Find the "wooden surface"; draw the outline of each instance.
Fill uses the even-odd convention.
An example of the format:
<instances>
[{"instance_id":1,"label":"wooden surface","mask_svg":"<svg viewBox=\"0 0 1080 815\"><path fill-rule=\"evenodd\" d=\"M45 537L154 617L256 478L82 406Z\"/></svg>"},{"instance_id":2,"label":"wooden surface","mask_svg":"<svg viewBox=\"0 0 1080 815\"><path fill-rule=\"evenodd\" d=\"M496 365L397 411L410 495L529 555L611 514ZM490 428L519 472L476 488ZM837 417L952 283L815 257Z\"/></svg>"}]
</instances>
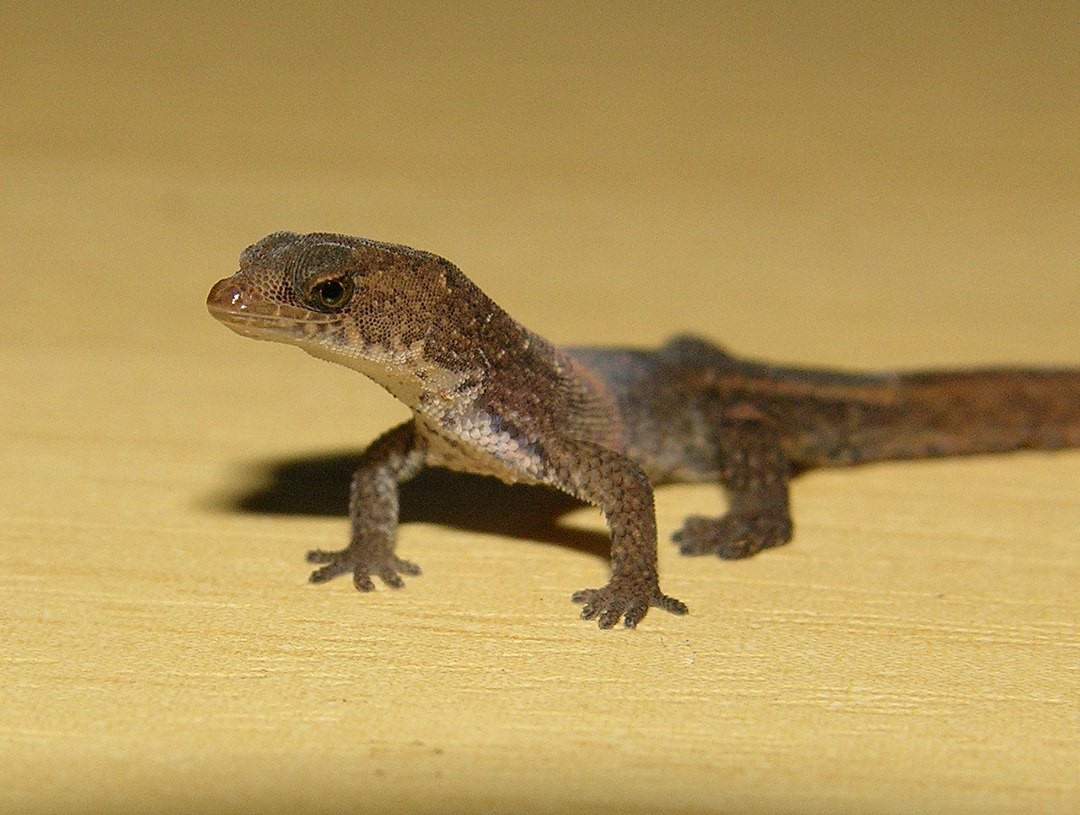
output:
<instances>
[{"instance_id":1,"label":"wooden surface","mask_svg":"<svg viewBox=\"0 0 1080 815\"><path fill-rule=\"evenodd\" d=\"M541 493L453 477L428 479L407 492L400 550L426 570L402 591L359 596L346 581L309 587L302 552L344 544L348 460L405 411L371 383L286 348L239 339L207 317L203 297L247 245L273 229L338 230L430 248L453 259L512 314L557 342L652 343L686 328L762 358L863 368L996 363L1080 364L1080 61L1077 4L932 6L856 11L856 4L474 5L468 13L431 6L340 7L303 4L222 11L70 4L6 6L0 14L0 231L5 317L0 323L0 810L7 812L1080 812L1080 452L887 465L804 476L795 484L796 544L740 564L680 558L666 539L687 513L719 511L720 499L709 487L666 487L658 498L663 586L692 607L687 619L652 612L639 630L603 632L577 619L570 592L605 579L602 519Z\"/></svg>"}]
</instances>

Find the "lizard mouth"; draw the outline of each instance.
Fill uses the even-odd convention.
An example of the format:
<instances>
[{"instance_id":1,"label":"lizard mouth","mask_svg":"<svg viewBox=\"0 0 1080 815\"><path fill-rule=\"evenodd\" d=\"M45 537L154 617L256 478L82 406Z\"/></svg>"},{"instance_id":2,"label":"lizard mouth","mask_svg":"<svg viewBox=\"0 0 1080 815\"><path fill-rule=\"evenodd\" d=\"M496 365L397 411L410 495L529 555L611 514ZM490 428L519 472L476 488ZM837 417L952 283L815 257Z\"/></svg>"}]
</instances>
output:
<instances>
[{"instance_id":1,"label":"lizard mouth","mask_svg":"<svg viewBox=\"0 0 1080 815\"><path fill-rule=\"evenodd\" d=\"M332 315L316 312L286 304L272 302L253 289L236 282L233 278L226 278L214 285L207 298L207 309L213 317L238 334L252 338L278 341L309 340L341 322Z\"/></svg>"}]
</instances>

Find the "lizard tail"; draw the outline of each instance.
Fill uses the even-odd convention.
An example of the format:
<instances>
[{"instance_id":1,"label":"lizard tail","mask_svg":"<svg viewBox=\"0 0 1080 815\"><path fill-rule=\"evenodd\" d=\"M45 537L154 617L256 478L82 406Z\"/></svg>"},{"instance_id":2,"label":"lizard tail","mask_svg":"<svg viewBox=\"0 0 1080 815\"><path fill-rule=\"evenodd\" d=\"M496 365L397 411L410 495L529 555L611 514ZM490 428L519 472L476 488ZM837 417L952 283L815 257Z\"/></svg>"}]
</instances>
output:
<instances>
[{"instance_id":1,"label":"lizard tail","mask_svg":"<svg viewBox=\"0 0 1080 815\"><path fill-rule=\"evenodd\" d=\"M867 425L855 434L865 436L856 446L864 459L891 459L1003 452L1012 450L1080 447L1080 370L989 369L985 370L902 374L898 378L894 406L868 418Z\"/></svg>"}]
</instances>

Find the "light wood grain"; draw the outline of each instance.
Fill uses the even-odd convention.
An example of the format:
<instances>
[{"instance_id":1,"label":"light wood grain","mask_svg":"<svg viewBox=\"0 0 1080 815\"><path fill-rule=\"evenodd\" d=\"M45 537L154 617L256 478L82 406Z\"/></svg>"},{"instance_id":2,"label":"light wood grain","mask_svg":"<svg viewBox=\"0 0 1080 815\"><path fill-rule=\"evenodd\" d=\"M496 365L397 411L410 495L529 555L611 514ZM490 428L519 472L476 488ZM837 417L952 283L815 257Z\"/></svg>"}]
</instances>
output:
<instances>
[{"instance_id":1,"label":"light wood grain","mask_svg":"<svg viewBox=\"0 0 1080 815\"><path fill-rule=\"evenodd\" d=\"M664 589L691 605L687 619L651 613L638 631L601 632L578 620L569 593L605 579L603 523L598 514L536 493L451 477L430 479L408 492L400 550L425 568L403 591L358 595L346 581L309 587L303 551L343 544L347 460L405 411L372 384L286 348L240 340L207 317L202 298L248 243L277 228L340 230L418 245L448 255L519 319L559 342L654 342L688 328L758 357L856 367L1012 363L1080 365L1080 157L1079 58L1063 34L1080 23L1072 3L1013 12L939 6L932 11L795 10L787 5L640 7L320 8L301 4L214 13L142 5L3 11L0 239L6 316L0 323L0 689L0 810L7 812L1076 812L1080 806L1080 454L1073 452L888 465L809 475L796 482L796 544L739 564L687 559L661 544ZM659 524L666 538L688 513L719 510L721 498L709 487L669 487L658 493Z\"/></svg>"}]
</instances>

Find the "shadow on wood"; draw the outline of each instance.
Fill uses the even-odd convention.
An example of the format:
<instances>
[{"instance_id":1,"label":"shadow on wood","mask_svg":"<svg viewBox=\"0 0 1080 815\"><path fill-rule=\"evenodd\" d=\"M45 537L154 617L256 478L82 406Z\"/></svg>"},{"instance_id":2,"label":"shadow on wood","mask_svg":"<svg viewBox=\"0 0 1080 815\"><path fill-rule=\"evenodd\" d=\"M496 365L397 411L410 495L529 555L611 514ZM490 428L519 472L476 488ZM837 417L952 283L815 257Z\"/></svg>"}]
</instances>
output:
<instances>
[{"instance_id":1,"label":"shadow on wood","mask_svg":"<svg viewBox=\"0 0 1080 815\"><path fill-rule=\"evenodd\" d=\"M495 479L432 468L400 488L400 523L424 522L477 532L554 544L608 558L609 536L600 532L575 528L558 523L561 516L582 504L564 493L542 487L504 484ZM214 511L278 515L343 516L347 514L349 483L359 461L359 454L332 453L321 455L247 463L237 482L252 486L212 499L203 506Z\"/></svg>"}]
</instances>

